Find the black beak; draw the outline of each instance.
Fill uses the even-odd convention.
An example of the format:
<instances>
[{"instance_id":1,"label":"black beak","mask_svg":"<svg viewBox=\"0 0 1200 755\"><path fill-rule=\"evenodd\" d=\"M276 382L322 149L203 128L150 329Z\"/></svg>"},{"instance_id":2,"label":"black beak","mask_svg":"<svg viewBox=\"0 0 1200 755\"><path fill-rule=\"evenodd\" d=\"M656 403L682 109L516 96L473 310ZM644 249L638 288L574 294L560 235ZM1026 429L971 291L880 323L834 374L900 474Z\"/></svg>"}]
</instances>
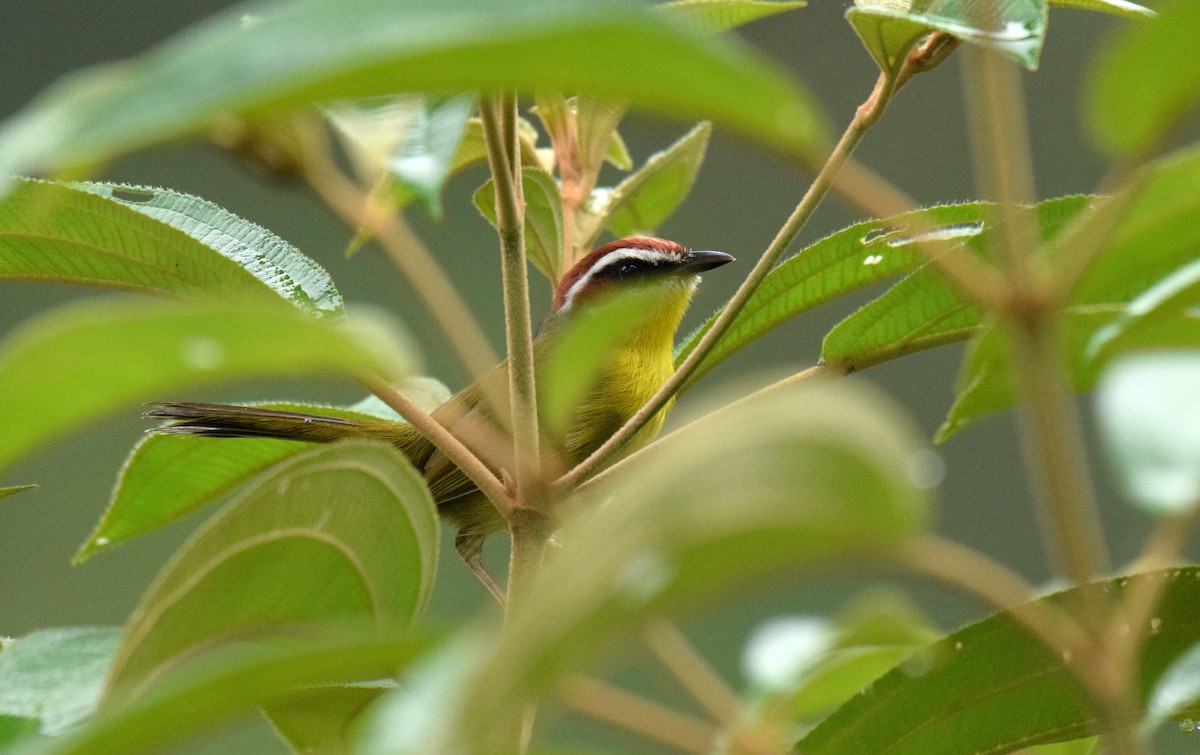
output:
<instances>
[{"instance_id":1,"label":"black beak","mask_svg":"<svg viewBox=\"0 0 1200 755\"><path fill-rule=\"evenodd\" d=\"M715 268L735 260L734 256L718 251L693 251L688 253L680 269L694 273L698 273Z\"/></svg>"}]
</instances>

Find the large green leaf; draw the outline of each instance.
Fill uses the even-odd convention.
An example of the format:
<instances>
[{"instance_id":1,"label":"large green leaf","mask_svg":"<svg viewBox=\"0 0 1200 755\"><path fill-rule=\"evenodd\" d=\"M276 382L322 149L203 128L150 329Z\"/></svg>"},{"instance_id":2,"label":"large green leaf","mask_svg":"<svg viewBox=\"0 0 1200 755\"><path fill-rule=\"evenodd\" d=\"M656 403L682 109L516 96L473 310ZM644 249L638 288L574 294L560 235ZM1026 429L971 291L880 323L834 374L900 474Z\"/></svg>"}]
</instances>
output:
<instances>
[{"instance_id":1,"label":"large green leaf","mask_svg":"<svg viewBox=\"0 0 1200 755\"><path fill-rule=\"evenodd\" d=\"M1200 390L1200 351L1144 354L1119 360L1103 373L1097 394L1097 416L1109 454L1130 500L1153 514L1181 514L1200 506Z\"/></svg>"},{"instance_id":2,"label":"large green leaf","mask_svg":"<svg viewBox=\"0 0 1200 755\"><path fill-rule=\"evenodd\" d=\"M831 755L885 752L902 755L942 752L985 752L999 755L1038 743L1070 740L1097 733L1097 722L1081 689L1066 667L1070 664L1091 662L1045 646L1025 631L1007 611L967 627L926 648L868 687L805 736L795 748L805 755ZM1200 630L1200 617L1194 608L1200 601L1200 568L1187 568L1139 575L1143 578L1166 581L1163 597L1150 622L1141 651L1139 694L1144 697L1175 659L1193 645ZM1036 602L1059 605L1072 600L1072 591L1065 591ZM1118 595L1130 578L1122 578L1102 585L1112 595ZM1196 710L1194 702L1184 710Z\"/></svg>"},{"instance_id":3,"label":"large green leaf","mask_svg":"<svg viewBox=\"0 0 1200 755\"><path fill-rule=\"evenodd\" d=\"M917 447L914 434L880 398L855 392L844 385L813 390L787 388L726 408L631 456L621 474L595 484L590 503L605 503L560 531L556 538L564 546L543 569L539 582L511 617L503 638L470 688L458 727L476 752L502 752L505 733L525 702L595 656L638 633L645 619L701 606L767 577L774 579L860 552L884 553L921 529L927 517L926 498L907 478Z\"/></svg>"},{"instance_id":4,"label":"large green leaf","mask_svg":"<svg viewBox=\"0 0 1200 755\"><path fill-rule=\"evenodd\" d=\"M127 626L110 678L105 704L110 707L135 698L186 659L226 644L308 634L318 636L341 624L360 624L391 633L407 627L423 608L432 589L438 556L437 512L423 480L398 451L386 445L362 441L347 441L311 449L281 464L212 519L183 546L145 594Z\"/></svg>"},{"instance_id":5,"label":"large green leaf","mask_svg":"<svg viewBox=\"0 0 1200 755\"><path fill-rule=\"evenodd\" d=\"M931 263L926 264L894 285L886 292L843 320L828 333L822 344L822 361L858 368L880 360L967 338L980 323L981 311L977 305L959 292ZM1035 207L1042 240L1050 240L1072 218L1093 200L1083 195L1044 201ZM963 205L976 208L982 228L972 236L970 224L961 225L962 243L980 253L987 247L994 224L986 219L992 210L987 204ZM902 245L912 243L912 238L899 235L886 238L887 245ZM932 232L946 234L942 228Z\"/></svg>"},{"instance_id":6,"label":"large green leaf","mask_svg":"<svg viewBox=\"0 0 1200 755\"><path fill-rule=\"evenodd\" d=\"M169 747L270 701L289 690L309 685L339 683L390 676L431 646L429 637L379 637L377 633L362 635L340 633L332 639L312 639L232 648L218 659L203 658L123 707L103 709L91 725L35 751L44 755L90 755L101 752L139 753L167 751Z\"/></svg>"},{"instance_id":7,"label":"large green leaf","mask_svg":"<svg viewBox=\"0 0 1200 755\"><path fill-rule=\"evenodd\" d=\"M1099 144L1112 154L1129 154L1150 148L1168 136L1172 126L1200 105L1200 57L1195 54L1194 42L1200 34L1200 5L1192 0L1166 0L1154 6L1161 15L1156 19L1123 28L1114 41L1099 50L1087 86L1087 108L1092 133Z\"/></svg>"},{"instance_id":8,"label":"large green leaf","mask_svg":"<svg viewBox=\"0 0 1200 755\"><path fill-rule=\"evenodd\" d=\"M279 237L202 199L168 190L99 183L60 184L21 179L13 192L0 200L0 279L37 280L82 284L201 299L240 297L260 301L285 300L312 314L341 314L342 300L325 270Z\"/></svg>"},{"instance_id":9,"label":"large green leaf","mask_svg":"<svg viewBox=\"0 0 1200 755\"><path fill-rule=\"evenodd\" d=\"M234 489L255 474L306 449L306 443L268 438L225 439L199 436L148 433L133 449L122 467L109 504L96 528L74 557L73 563L79 564L95 553L180 518ZM379 419L377 415L325 406L275 402L253 405L267 408L354 419Z\"/></svg>"},{"instance_id":10,"label":"large green leaf","mask_svg":"<svg viewBox=\"0 0 1200 755\"><path fill-rule=\"evenodd\" d=\"M981 203L935 207L885 220L872 220L856 224L816 242L782 263L768 274L726 332L702 362L695 379L710 370L737 350L775 327L819 305L845 294L918 268L925 258L908 240L904 230L918 217L925 224L934 224L943 237L967 239L979 233L983 212ZM696 346L715 320L715 315L687 338L677 351L676 362L682 361Z\"/></svg>"},{"instance_id":11,"label":"large green leaf","mask_svg":"<svg viewBox=\"0 0 1200 755\"><path fill-rule=\"evenodd\" d=\"M36 730L43 735L57 736L90 717L98 703L120 634L119 628L99 627L73 627L37 631L9 644L0 655L0 715L32 719L38 722Z\"/></svg>"},{"instance_id":12,"label":"large green leaf","mask_svg":"<svg viewBox=\"0 0 1200 755\"><path fill-rule=\"evenodd\" d=\"M6 418L0 436L0 467L51 438L130 403L167 398L187 388L220 380L282 374L332 372L350 375L398 375L404 351L382 327L362 328L371 321L326 324L287 307L262 308L231 304L220 306L195 306L172 302L90 301L62 308L25 324L0 345L0 416Z\"/></svg>"},{"instance_id":13,"label":"large green leaf","mask_svg":"<svg viewBox=\"0 0 1200 755\"><path fill-rule=\"evenodd\" d=\"M909 50L924 36L935 31L944 32L962 41L990 46L1002 52L1030 70L1036 70L1044 38L1047 16L1047 0L855 0L855 5L846 11L846 17L882 70L893 74L897 72Z\"/></svg>"},{"instance_id":14,"label":"large green leaf","mask_svg":"<svg viewBox=\"0 0 1200 755\"><path fill-rule=\"evenodd\" d=\"M457 0L435 3L424 0L305 0L250 3L234 8L188 30L136 59L83 72L57 84L0 129L0 175L88 164L146 144L201 129L221 113L258 114L331 100L364 98L404 91L454 92L502 88L580 90L635 103L674 116L710 118L792 152L810 152L824 143L824 128L807 94L793 81L731 38L715 38L635 3L616 0L526 0L499 8L490 0Z\"/></svg>"}]
</instances>

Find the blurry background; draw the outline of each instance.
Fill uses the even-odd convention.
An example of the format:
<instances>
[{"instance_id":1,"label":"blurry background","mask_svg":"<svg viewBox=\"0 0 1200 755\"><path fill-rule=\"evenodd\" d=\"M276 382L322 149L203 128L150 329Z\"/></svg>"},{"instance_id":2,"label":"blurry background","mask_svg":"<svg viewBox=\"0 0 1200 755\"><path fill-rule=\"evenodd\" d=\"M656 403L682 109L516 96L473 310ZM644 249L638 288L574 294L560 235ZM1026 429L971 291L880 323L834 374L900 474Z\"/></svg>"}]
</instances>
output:
<instances>
[{"instance_id":1,"label":"blurry background","mask_svg":"<svg viewBox=\"0 0 1200 755\"><path fill-rule=\"evenodd\" d=\"M2 471L0 485L39 483L41 489L0 502L0 635L20 635L40 626L122 623L162 562L201 520L196 516L72 568L67 562L100 516L125 455L147 426L133 406ZM104 168L97 178L164 187L200 195L281 235L329 269L351 308L369 306L391 310L424 344L427 371L456 390L465 383L460 366L422 336L431 326L403 280L370 248L348 261L342 253L352 234L300 189L254 175L215 149L193 143L150 149ZM231 3L214 0L168 3L157 0L61 1L6 0L0 32L0 118L13 114L61 74L89 64L128 57ZM724 301L796 203L809 178L763 150L717 131L693 194L659 234L694 247L727 250L741 262L708 275L685 331ZM946 467L937 527L940 532L983 550L1039 584L1053 571L1042 552L1010 412L968 428L939 450ZM953 57L945 66L910 83L856 155L925 204L975 199L958 60ZM1079 88L1091 53L1121 20L1097 14L1054 8L1040 72L1025 76L1039 199L1093 190L1105 167L1079 126ZM812 6L742 28L740 34L807 83L839 130L876 80L876 68L842 16L849 2L810 0ZM833 611L869 581L894 581L910 589L946 630L977 616L980 610L939 588L878 574L840 574L803 584L763 585L762 594L691 620L684 626L723 673L738 680L740 647L753 628L771 615ZM415 205L408 218L465 294L499 351L503 335L496 238L469 201L484 172L480 168L454 179L447 190L444 221L432 224ZM793 321L737 355L707 378L688 399L719 390L722 383L766 380L813 364L827 329L866 299L864 295ZM878 385L907 410L929 438L949 406L962 347L954 345L878 367L854 378ZM243 400L287 397L346 403L361 397L353 385L301 378L297 381L226 386L197 395L161 397L165 399ZM0 334L72 298L115 294L53 285L0 283ZM1099 456L1094 465L1115 564L1133 558L1149 526L1119 500ZM486 594L447 551L431 612L435 622L489 610ZM690 125L634 116L621 129L637 162L681 135ZM823 205L791 251L860 218L834 199ZM232 734L245 750L281 749L261 723L250 722ZM505 546L497 536L489 545L489 558L503 564ZM534 294L538 316L546 310L548 289L540 282Z\"/></svg>"}]
</instances>

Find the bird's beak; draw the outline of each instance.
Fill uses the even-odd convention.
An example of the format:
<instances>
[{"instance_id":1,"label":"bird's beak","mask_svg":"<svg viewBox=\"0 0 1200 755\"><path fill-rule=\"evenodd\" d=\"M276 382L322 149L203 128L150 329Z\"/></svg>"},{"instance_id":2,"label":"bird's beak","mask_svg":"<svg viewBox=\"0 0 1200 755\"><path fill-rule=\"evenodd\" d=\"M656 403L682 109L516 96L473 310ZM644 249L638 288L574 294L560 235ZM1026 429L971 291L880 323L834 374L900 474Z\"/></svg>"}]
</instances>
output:
<instances>
[{"instance_id":1,"label":"bird's beak","mask_svg":"<svg viewBox=\"0 0 1200 755\"><path fill-rule=\"evenodd\" d=\"M697 273L712 269L735 260L734 256L718 251L690 251L686 257L682 269L690 272Z\"/></svg>"}]
</instances>

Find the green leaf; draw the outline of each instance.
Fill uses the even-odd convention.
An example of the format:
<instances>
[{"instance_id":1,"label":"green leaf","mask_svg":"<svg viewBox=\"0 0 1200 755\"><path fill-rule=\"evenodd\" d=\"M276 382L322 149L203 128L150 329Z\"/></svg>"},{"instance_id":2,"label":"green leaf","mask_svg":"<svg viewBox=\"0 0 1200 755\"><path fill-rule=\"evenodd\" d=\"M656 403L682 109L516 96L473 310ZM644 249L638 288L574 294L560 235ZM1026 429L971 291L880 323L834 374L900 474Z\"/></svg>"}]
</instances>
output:
<instances>
[{"instance_id":1,"label":"green leaf","mask_svg":"<svg viewBox=\"0 0 1200 755\"><path fill-rule=\"evenodd\" d=\"M37 732L49 736L58 736L90 717L96 708L117 646L120 629L106 627L72 627L37 631L18 640L0 654L0 715L38 720Z\"/></svg>"},{"instance_id":2,"label":"green leaf","mask_svg":"<svg viewBox=\"0 0 1200 755\"><path fill-rule=\"evenodd\" d=\"M0 200L0 279L39 280L100 286L201 299L240 297L257 301L277 301L280 297L305 311L320 315L342 314L342 300L325 270L279 237L204 200L167 190L99 183L62 184L20 179L14 192Z\"/></svg>"},{"instance_id":3,"label":"green leaf","mask_svg":"<svg viewBox=\"0 0 1200 755\"><path fill-rule=\"evenodd\" d=\"M140 753L165 751L171 746L270 701L282 692L302 686L348 682L390 676L432 645L428 637L380 638L376 632L365 636L341 633L334 638L264 644L257 647L238 646L216 659L205 657L202 662L188 664L141 697L120 708L106 707L90 725L40 751L42 755L89 755L100 752Z\"/></svg>"},{"instance_id":4,"label":"green leaf","mask_svg":"<svg viewBox=\"0 0 1200 755\"><path fill-rule=\"evenodd\" d=\"M623 99L673 117L709 118L790 152L809 154L826 144L825 128L810 98L792 79L733 39L708 35L637 4L615 0L533 0L507 6L501 15L491 0L431 3L420 0L349 0L333 4L319 0L263 2L235 7L174 37L136 59L79 73L58 83L0 129L0 175L86 165L147 144L200 130L221 114L263 115L320 102L390 95L400 91L459 91L546 88L567 91L585 90L607 98Z\"/></svg>"},{"instance_id":5,"label":"green leaf","mask_svg":"<svg viewBox=\"0 0 1200 755\"><path fill-rule=\"evenodd\" d=\"M105 706L117 705L136 698L185 659L230 644L307 634L318 636L341 624L366 624L386 633L406 628L424 608L433 585L438 549L437 514L424 480L394 447L363 441L346 441L308 450L284 462L224 508L189 539L143 597L126 628L110 677Z\"/></svg>"},{"instance_id":6,"label":"green leaf","mask_svg":"<svg viewBox=\"0 0 1200 755\"><path fill-rule=\"evenodd\" d=\"M850 292L913 270L925 260L924 256L906 241L903 231L917 217L938 227L946 237L968 238L977 231L983 215L980 203L934 207L889 219L862 222L820 240L785 261L769 273L727 331L700 365L693 382L742 347L777 326L819 305ZM677 351L676 364L686 358L715 321L715 315L687 338Z\"/></svg>"},{"instance_id":7,"label":"green leaf","mask_svg":"<svg viewBox=\"0 0 1200 755\"><path fill-rule=\"evenodd\" d=\"M0 344L0 414L6 418L0 437L0 467L41 443L125 405L165 397L196 386L228 379L332 371L349 375L398 375L403 352L393 334L361 317L354 323L325 323L288 308L249 307L238 304L195 306L171 302L90 301L61 308L27 323Z\"/></svg>"},{"instance_id":8,"label":"green leaf","mask_svg":"<svg viewBox=\"0 0 1200 755\"><path fill-rule=\"evenodd\" d=\"M1200 384L1200 356L1195 352L1157 352L1124 358L1111 365L1100 379L1096 400L1097 416L1109 454L1125 490L1132 502L1154 515L1183 514L1200 506L1200 397L1196 389Z\"/></svg>"},{"instance_id":9,"label":"green leaf","mask_svg":"<svg viewBox=\"0 0 1200 755\"><path fill-rule=\"evenodd\" d=\"M628 103L595 96L585 92L578 95L571 100L572 109L574 113L577 142L581 171L586 175L595 176L609 153L617 136L617 126L628 109Z\"/></svg>"},{"instance_id":10,"label":"green leaf","mask_svg":"<svg viewBox=\"0 0 1200 755\"><path fill-rule=\"evenodd\" d=\"M37 484L27 484L25 485L0 487L0 500L16 494L22 492L38 488Z\"/></svg>"},{"instance_id":11,"label":"green leaf","mask_svg":"<svg viewBox=\"0 0 1200 755\"><path fill-rule=\"evenodd\" d=\"M980 323L981 312L978 306L960 293L933 264L925 263L917 270L894 285L886 292L843 320L828 333L822 344L822 360L860 368L883 360L967 338ZM1062 227L1093 200L1090 196L1075 196L1045 201L1036 206L1037 220L1043 242L1052 239ZM990 220L991 207L983 203L958 206L975 209L977 220L965 220L958 224L933 230L932 234L945 236L957 227L962 233L962 242L981 255L989 247L991 234L995 229ZM891 247L911 243L912 238L893 234L883 241ZM972 222L985 223L976 234L970 234Z\"/></svg>"},{"instance_id":12,"label":"green leaf","mask_svg":"<svg viewBox=\"0 0 1200 755\"><path fill-rule=\"evenodd\" d=\"M711 132L711 123L700 123L667 149L651 156L643 166L607 192L603 202L596 203L601 221L616 237L638 234L651 234L678 206L686 197L695 181L705 154ZM581 241L580 246L586 248L591 246L596 236Z\"/></svg>"},{"instance_id":13,"label":"green leaf","mask_svg":"<svg viewBox=\"0 0 1200 755\"><path fill-rule=\"evenodd\" d=\"M632 169L633 165L633 160L623 139L615 129L606 148L604 156L604 160L618 169L624 171L628 171Z\"/></svg>"},{"instance_id":14,"label":"green leaf","mask_svg":"<svg viewBox=\"0 0 1200 755\"><path fill-rule=\"evenodd\" d=\"M1111 43L1101 48L1093 63L1086 89L1086 106L1092 133L1097 143L1111 154L1126 155L1149 150L1170 133L1172 127L1200 104L1200 56L1195 55L1194 43L1200 32L1200 5L1190 0L1168 0L1157 5L1158 18L1123 28Z\"/></svg>"},{"instance_id":15,"label":"green leaf","mask_svg":"<svg viewBox=\"0 0 1200 755\"><path fill-rule=\"evenodd\" d=\"M469 119L474 109L474 96L461 95L437 101L425 96L409 95L362 102L349 102L325 108L324 112L347 145L360 175L376 178L385 175L392 179L394 201L401 207L416 198L422 201L431 217L438 219L442 217L441 193L446 180L471 159L471 148L463 145Z\"/></svg>"},{"instance_id":16,"label":"green leaf","mask_svg":"<svg viewBox=\"0 0 1200 755\"><path fill-rule=\"evenodd\" d=\"M927 498L905 476L917 446L914 433L881 398L852 391L849 386L828 385L814 391L788 387L740 403L709 416L627 458L620 474L603 477L584 491L591 503L605 502L555 535L564 548L547 564L526 602L512 614L505 634L472 685L459 724L475 752L499 752L509 723L519 716L524 703L603 650L623 645L639 633L643 621L718 601L725 593L756 584L767 574L774 579L861 552L883 553L922 529L927 516Z\"/></svg>"},{"instance_id":17,"label":"green leaf","mask_svg":"<svg viewBox=\"0 0 1200 755\"><path fill-rule=\"evenodd\" d=\"M806 755L829 755L885 751L899 755L939 752L1009 752L1035 744L1077 739L1097 732L1097 724L1085 694L1065 666L1090 660L1047 648L1023 628L1007 611L969 626L924 649L876 682L817 726L795 746ZM1195 607L1200 601L1200 569L1187 568L1149 573L1137 577L1166 581L1166 587L1140 652L1141 694L1157 682L1172 663L1194 644L1198 628ZM1035 603L1060 606L1072 600L1074 589L1041 599ZM1099 584L1109 593L1119 593L1130 577Z\"/></svg>"},{"instance_id":18,"label":"green leaf","mask_svg":"<svg viewBox=\"0 0 1200 755\"><path fill-rule=\"evenodd\" d=\"M263 706L264 712L275 730L295 753L320 753L324 755L347 755L353 752L357 721L383 694L397 686L391 679L385 681L338 685L327 685L305 688L284 694Z\"/></svg>"},{"instance_id":19,"label":"green leaf","mask_svg":"<svg viewBox=\"0 0 1200 755\"><path fill-rule=\"evenodd\" d=\"M1132 19L1145 19L1154 17L1158 15L1152 10L1129 0L1049 0L1050 6L1070 7L1106 13Z\"/></svg>"},{"instance_id":20,"label":"green leaf","mask_svg":"<svg viewBox=\"0 0 1200 755\"><path fill-rule=\"evenodd\" d=\"M268 438L227 439L198 436L148 433L133 449L122 467L111 499L95 530L71 560L76 565L100 551L181 518L234 489L257 473L308 448L306 443ZM355 419L379 419L376 415L325 406L275 402L251 404L268 408Z\"/></svg>"},{"instance_id":21,"label":"green leaf","mask_svg":"<svg viewBox=\"0 0 1200 755\"><path fill-rule=\"evenodd\" d=\"M881 69L891 75L897 73L910 49L924 36L935 31L941 31L967 43L987 45L1005 54L1030 70L1036 70L1045 32L1047 11L1046 0L912 0L855 0L855 5L846 11L846 17Z\"/></svg>"},{"instance_id":22,"label":"green leaf","mask_svg":"<svg viewBox=\"0 0 1200 755\"><path fill-rule=\"evenodd\" d=\"M1150 693L1147 705L1146 728L1152 730L1171 718L1176 717L1190 708L1194 710L1200 702L1200 643L1195 643L1186 651L1173 660L1160 677Z\"/></svg>"},{"instance_id":23,"label":"green leaf","mask_svg":"<svg viewBox=\"0 0 1200 755\"><path fill-rule=\"evenodd\" d=\"M806 7L807 3L803 0L795 1L781 0L674 0L656 6L661 11L691 19L705 28L715 31L724 31L735 28L755 20L790 10Z\"/></svg>"},{"instance_id":24,"label":"green leaf","mask_svg":"<svg viewBox=\"0 0 1200 755\"><path fill-rule=\"evenodd\" d=\"M541 168L525 166L522 170L525 205L525 246L528 260L551 281L557 281L561 271L563 241L562 218L562 203L557 183L551 175ZM495 190L494 183L490 178L474 195L474 203L483 216L495 227L496 223Z\"/></svg>"},{"instance_id":25,"label":"green leaf","mask_svg":"<svg viewBox=\"0 0 1200 755\"><path fill-rule=\"evenodd\" d=\"M1142 349L1194 348L1200 344L1200 319L1183 305L1195 289L1187 283L1195 264L1195 250L1200 241L1200 148L1192 147L1153 163L1117 196L1097 201L1075 231L1080 238L1106 238L1073 291L1059 331L1067 373L1075 390L1090 390L1105 364L1120 354ZM939 443L974 420L1011 406L1014 399L1007 346L997 332L982 333L964 362L958 380L957 398L938 434ZM1177 290L1183 293L1182 299L1170 295Z\"/></svg>"}]
</instances>

